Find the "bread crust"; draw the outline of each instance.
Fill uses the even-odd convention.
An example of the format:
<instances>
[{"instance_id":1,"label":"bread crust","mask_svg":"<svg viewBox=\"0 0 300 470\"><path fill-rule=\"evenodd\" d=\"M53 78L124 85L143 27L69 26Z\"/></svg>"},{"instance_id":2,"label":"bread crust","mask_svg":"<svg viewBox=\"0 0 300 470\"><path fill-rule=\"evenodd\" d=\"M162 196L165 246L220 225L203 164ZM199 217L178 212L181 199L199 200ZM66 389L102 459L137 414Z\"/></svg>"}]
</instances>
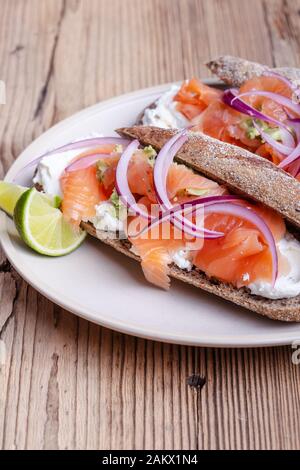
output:
<instances>
[{"instance_id":1,"label":"bread crust","mask_svg":"<svg viewBox=\"0 0 300 470\"><path fill-rule=\"evenodd\" d=\"M292 83L299 87L300 85L300 69L296 68L280 67L282 68L273 68L253 62L237 57L225 55L210 61L206 64L210 71L230 86L240 87L246 81L254 77L263 75L268 72L275 72L282 76L290 79Z\"/></svg>"},{"instance_id":2,"label":"bread crust","mask_svg":"<svg viewBox=\"0 0 300 470\"><path fill-rule=\"evenodd\" d=\"M300 228L300 184L296 179L267 160L244 149L212 138L199 132L190 132L188 140L175 157L177 161L185 164L202 174L226 186L235 193L240 194L263 204L276 211L295 227ZM178 131L164 129L148 126L135 126L130 128L118 129L118 133L124 136L138 139L143 145L151 145L158 150Z\"/></svg>"},{"instance_id":3,"label":"bread crust","mask_svg":"<svg viewBox=\"0 0 300 470\"><path fill-rule=\"evenodd\" d=\"M214 279L210 279L202 272L196 268L189 272L181 269L172 264L170 267L170 275L171 277L189 284L250 310L274 320L278 320L288 322L300 322L300 296L289 299L272 300L250 294L246 288L237 289L231 285ZM86 222L82 222L82 228L86 230L90 235L100 240L126 256L140 262L140 258L130 251L130 242L127 240L120 240L110 237L108 232L101 231L97 231L91 223Z\"/></svg>"}]
</instances>

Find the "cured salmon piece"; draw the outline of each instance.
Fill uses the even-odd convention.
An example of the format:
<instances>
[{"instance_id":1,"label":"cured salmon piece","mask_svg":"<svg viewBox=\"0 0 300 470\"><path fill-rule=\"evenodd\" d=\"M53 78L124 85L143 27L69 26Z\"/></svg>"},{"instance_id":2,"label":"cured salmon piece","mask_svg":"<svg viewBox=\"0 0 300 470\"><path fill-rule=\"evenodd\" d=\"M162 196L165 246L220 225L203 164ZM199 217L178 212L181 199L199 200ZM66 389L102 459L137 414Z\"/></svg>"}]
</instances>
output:
<instances>
[{"instance_id":1,"label":"cured salmon piece","mask_svg":"<svg viewBox=\"0 0 300 470\"><path fill-rule=\"evenodd\" d=\"M245 121L245 116L222 102L214 102L204 111L197 121L194 129L202 132L205 134L222 141L248 149L254 150L261 144L260 140L248 138L245 130L243 127L243 121Z\"/></svg>"},{"instance_id":2,"label":"cured salmon piece","mask_svg":"<svg viewBox=\"0 0 300 470\"><path fill-rule=\"evenodd\" d=\"M176 196L181 195L186 190L195 190L199 192L199 195L205 196L210 195L220 195L225 193L226 191L223 187L213 181L193 172L194 171L183 165L174 163L170 166L167 178L167 185L168 195L171 200ZM192 197L195 198L196 196Z\"/></svg>"},{"instance_id":3,"label":"cured salmon piece","mask_svg":"<svg viewBox=\"0 0 300 470\"><path fill-rule=\"evenodd\" d=\"M153 166L151 165L147 156L144 152L138 150L133 156L129 164L127 177L130 189L132 193L141 196L147 196L152 202L156 202L153 180ZM120 157L115 157L104 161L104 163L107 167L103 174L102 181L104 187L109 197L115 186L116 168Z\"/></svg>"},{"instance_id":4,"label":"cured salmon piece","mask_svg":"<svg viewBox=\"0 0 300 470\"><path fill-rule=\"evenodd\" d=\"M107 199L107 198L102 185L97 178L95 165L87 168L63 174L60 181L63 195L63 199L61 209L64 215L73 225L78 227L82 220L88 220L95 215L95 207L99 202Z\"/></svg>"},{"instance_id":5,"label":"cured salmon piece","mask_svg":"<svg viewBox=\"0 0 300 470\"><path fill-rule=\"evenodd\" d=\"M262 76L260 77L254 77L241 86L240 90L240 94L252 91L265 91L275 93L291 99L291 90L286 83L281 80L280 78L268 76ZM268 98L261 96L254 95L241 98L246 102L266 115L274 118L280 121L286 121L287 115L283 107L279 104Z\"/></svg>"},{"instance_id":6,"label":"cured salmon piece","mask_svg":"<svg viewBox=\"0 0 300 470\"><path fill-rule=\"evenodd\" d=\"M260 232L249 223L241 219L231 216L218 214L216 213L208 216L205 220L205 227L214 230L222 231L226 235L222 238L213 240L205 240L203 248L199 250L194 258L194 264L209 276L213 277L232 283L238 287L245 286L254 281L260 279L271 281L272 275L272 264L271 255L265 240L262 239ZM284 236L286 231L285 224L282 218L271 210L268 210L261 206L255 206L247 204L247 206L256 211L264 220L271 230L276 241L281 240ZM284 266L280 265L281 273Z\"/></svg>"},{"instance_id":7,"label":"cured salmon piece","mask_svg":"<svg viewBox=\"0 0 300 470\"><path fill-rule=\"evenodd\" d=\"M169 222L165 222L159 225L138 237L132 236L147 225L147 221L138 216L134 221L134 225L130 224L128 237L132 244L133 252L140 256L143 270L148 281L164 289L168 289L170 285L169 272L168 266L172 261L172 257L176 251L185 248L186 242L183 233L178 230ZM147 206L147 202L143 198L142 204Z\"/></svg>"},{"instance_id":8,"label":"cured salmon piece","mask_svg":"<svg viewBox=\"0 0 300 470\"><path fill-rule=\"evenodd\" d=\"M146 279L151 283L166 290L168 290L170 286L170 278L168 274L168 265L171 261L171 257L165 249L161 248L155 248L145 253L142 257L141 265Z\"/></svg>"},{"instance_id":9,"label":"cured salmon piece","mask_svg":"<svg viewBox=\"0 0 300 470\"><path fill-rule=\"evenodd\" d=\"M183 83L180 89L173 99L178 103L176 107L178 111L182 113L188 120L192 120L208 107L211 103L222 99L222 92L214 88L208 86L204 84L197 79L193 77L192 79Z\"/></svg>"},{"instance_id":10,"label":"cured salmon piece","mask_svg":"<svg viewBox=\"0 0 300 470\"><path fill-rule=\"evenodd\" d=\"M265 143L261 145L260 145L256 151L256 155L257 154L269 160L275 164L276 165L277 165L281 162L284 157L282 154L277 151L270 145L266 143Z\"/></svg>"}]
</instances>

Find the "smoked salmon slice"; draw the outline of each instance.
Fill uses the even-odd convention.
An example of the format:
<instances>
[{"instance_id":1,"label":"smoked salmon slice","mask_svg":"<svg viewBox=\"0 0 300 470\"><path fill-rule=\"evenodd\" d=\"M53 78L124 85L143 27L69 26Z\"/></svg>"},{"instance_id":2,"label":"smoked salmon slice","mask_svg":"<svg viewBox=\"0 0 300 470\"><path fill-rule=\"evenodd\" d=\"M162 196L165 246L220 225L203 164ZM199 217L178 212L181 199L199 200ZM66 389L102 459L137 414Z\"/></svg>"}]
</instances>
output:
<instances>
[{"instance_id":1,"label":"smoked salmon slice","mask_svg":"<svg viewBox=\"0 0 300 470\"><path fill-rule=\"evenodd\" d=\"M257 279L262 279L270 282L272 275L272 262L270 252L266 243L262 238L260 232L249 223L243 220L232 216L222 215L216 213L208 216L205 220L205 226L212 230L219 230L226 234L223 238L212 240L205 240L202 248L196 254L194 258L194 264L209 276L217 278L226 282L230 282L239 287L247 285ZM282 218L270 210L265 209L263 206L246 205L256 211L264 220L271 230L276 241L281 240L284 236L286 231L285 224ZM279 262L280 268L283 267Z\"/></svg>"},{"instance_id":2,"label":"smoked salmon slice","mask_svg":"<svg viewBox=\"0 0 300 470\"><path fill-rule=\"evenodd\" d=\"M202 83L194 77L192 79L183 83L180 89L173 99L177 102L176 108L189 120L193 119L206 109L208 105L217 100L222 100L222 93L221 91L208 86Z\"/></svg>"},{"instance_id":3,"label":"smoked salmon slice","mask_svg":"<svg viewBox=\"0 0 300 470\"><path fill-rule=\"evenodd\" d=\"M107 199L106 195L101 184L97 178L97 170L95 166L92 166L87 168L63 174L60 181L63 194L63 199L61 209L64 215L74 226L78 226L82 220L88 220L95 215L95 207L99 202Z\"/></svg>"}]
</instances>

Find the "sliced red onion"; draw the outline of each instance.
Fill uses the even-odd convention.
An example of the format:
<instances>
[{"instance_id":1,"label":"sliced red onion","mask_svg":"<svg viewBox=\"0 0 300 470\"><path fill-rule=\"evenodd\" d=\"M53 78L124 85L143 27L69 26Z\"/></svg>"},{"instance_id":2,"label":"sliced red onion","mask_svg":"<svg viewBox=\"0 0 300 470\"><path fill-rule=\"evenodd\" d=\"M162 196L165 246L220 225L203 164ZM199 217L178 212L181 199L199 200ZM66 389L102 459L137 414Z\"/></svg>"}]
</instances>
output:
<instances>
[{"instance_id":1,"label":"sliced red onion","mask_svg":"<svg viewBox=\"0 0 300 470\"><path fill-rule=\"evenodd\" d=\"M273 77L277 78L283 82L292 90L294 89L294 86L290 80L286 77L276 72L272 71L267 71L263 73L264 76L268 77Z\"/></svg>"},{"instance_id":2,"label":"sliced red onion","mask_svg":"<svg viewBox=\"0 0 300 470\"><path fill-rule=\"evenodd\" d=\"M276 93L266 91L254 90L252 91L246 92L238 95L239 99L243 97L254 96L261 96L270 99L284 107L287 108L292 111L298 115L300 115L300 105L295 103L290 99Z\"/></svg>"},{"instance_id":3,"label":"sliced red onion","mask_svg":"<svg viewBox=\"0 0 300 470\"><path fill-rule=\"evenodd\" d=\"M264 114L257 110L253 107L249 105L239 98L235 89L227 89L223 95L223 102L241 113L249 116L255 119L258 119L275 124L277 127L285 129L290 133L290 129L283 123L271 117Z\"/></svg>"},{"instance_id":4,"label":"sliced red onion","mask_svg":"<svg viewBox=\"0 0 300 470\"><path fill-rule=\"evenodd\" d=\"M169 168L173 161L175 155L186 141L187 139L186 130L184 129L173 136L161 149L156 158L153 175L154 179L154 185L157 198L163 212L172 209L173 206L168 197L167 190L167 177ZM181 230L183 230L190 235L197 238L215 238L224 235L220 232L212 231L201 228L182 216L178 214L171 219L173 224Z\"/></svg>"},{"instance_id":5,"label":"sliced red onion","mask_svg":"<svg viewBox=\"0 0 300 470\"><path fill-rule=\"evenodd\" d=\"M296 135L294 132L294 129L292 129L293 132L287 131L286 129L282 128L280 130L282 142L284 146L291 147L293 150L295 147L295 141L297 144L298 138L297 140Z\"/></svg>"},{"instance_id":6,"label":"sliced red onion","mask_svg":"<svg viewBox=\"0 0 300 470\"><path fill-rule=\"evenodd\" d=\"M274 287L277 278L278 272L278 257L276 248L276 244L272 233L269 227L259 215L253 210L249 208L242 206L238 204L228 203L221 204L217 203L211 205L204 208L205 215L213 213L217 213L235 216L242 219L246 220L255 226L260 232L263 236L269 247L271 253L272 259L272 287Z\"/></svg>"},{"instance_id":7,"label":"sliced red onion","mask_svg":"<svg viewBox=\"0 0 300 470\"><path fill-rule=\"evenodd\" d=\"M112 154L107 154L95 153L96 154L92 154L86 155L80 158L76 159L67 166L65 170L66 172L70 172L79 170L87 168L94 164L99 160L104 159L108 159L113 157L119 154L114 153Z\"/></svg>"},{"instance_id":8,"label":"sliced red onion","mask_svg":"<svg viewBox=\"0 0 300 470\"><path fill-rule=\"evenodd\" d=\"M122 154L120 157L116 170L116 190L123 204L133 211L137 214L148 220L154 217L145 211L137 204L133 195L130 190L127 176L129 163L134 153L138 148L140 144L138 140L133 140Z\"/></svg>"},{"instance_id":9,"label":"sliced red onion","mask_svg":"<svg viewBox=\"0 0 300 470\"><path fill-rule=\"evenodd\" d=\"M300 118L289 118L287 121L287 122L293 129L295 133L297 141L300 141Z\"/></svg>"},{"instance_id":10,"label":"sliced red onion","mask_svg":"<svg viewBox=\"0 0 300 470\"><path fill-rule=\"evenodd\" d=\"M277 78L283 82L291 89L292 93L296 96L297 100L300 100L300 87L298 86L294 83L288 78L276 72L270 71L264 73L264 76L268 76Z\"/></svg>"},{"instance_id":11,"label":"sliced red onion","mask_svg":"<svg viewBox=\"0 0 300 470\"><path fill-rule=\"evenodd\" d=\"M287 169L285 168L293 163L293 162L297 161L300 157L300 143L298 143L298 144L294 150L289 155L289 156L284 159L278 166L281 168Z\"/></svg>"},{"instance_id":12,"label":"sliced red onion","mask_svg":"<svg viewBox=\"0 0 300 470\"><path fill-rule=\"evenodd\" d=\"M148 223L148 226L144 227L141 231L134 236L131 236L131 238L135 238L139 237L150 230L154 228L158 225L172 218L172 216L178 212L185 211L185 214L192 212L194 213L197 209L202 208L209 205L217 203L237 202L243 202L243 199L237 196L233 195L223 195L219 196L211 196L200 198L195 199L188 202L182 203L172 207L172 208L160 213L160 214ZM223 236L224 234L219 235Z\"/></svg>"},{"instance_id":13,"label":"sliced red onion","mask_svg":"<svg viewBox=\"0 0 300 470\"><path fill-rule=\"evenodd\" d=\"M294 177L296 178L299 174L300 168L300 159L290 165L286 170L289 173Z\"/></svg>"},{"instance_id":14,"label":"sliced red onion","mask_svg":"<svg viewBox=\"0 0 300 470\"><path fill-rule=\"evenodd\" d=\"M122 145L127 147L129 145L130 141L126 139L119 137L98 137L94 138L90 138L84 139L69 143L54 149L46 152L42 157L71 150L86 148L90 148L99 146L104 145Z\"/></svg>"},{"instance_id":15,"label":"sliced red onion","mask_svg":"<svg viewBox=\"0 0 300 470\"><path fill-rule=\"evenodd\" d=\"M283 154L284 155L288 155L292 152L294 147L289 147L285 145L284 145L277 141L267 133L263 131L262 127L255 122L255 120L253 120L253 124L255 128L260 134L264 141L266 142L270 145L277 151Z\"/></svg>"},{"instance_id":16,"label":"sliced red onion","mask_svg":"<svg viewBox=\"0 0 300 470\"><path fill-rule=\"evenodd\" d=\"M172 163L175 154L170 157L169 153L173 145L180 139L187 140L186 133L186 129L184 129L177 133L170 139L167 142L162 148L156 158L154 167L153 176L159 187L158 189L166 189L166 183L167 175L170 164L170 159ZM160 203L163 203L163 200L160 199L160 194L156 194ZM179 143L179 148L184 144ZM161 185L164 185L164 187L160 188ZM163 192L164 191L158 191Z\"/></svg>"},{"instance_id":17,"label":"sliced red onion","mask_svg":"<svg viewBox=\"0 0 300 470\"><path fill-rule=\"evenodd\" d=\"M130 141L126 139L119 137L98 137L94 138L88 138L69 143L48 151L40 156L36 158L24 166L17 174L12 181L17 181L24 171L37 166L41 159L48 156L58 153L58 154L67 151L85 148L89 148L96 147L102 145L111 145L109 144L118 145L122 145L125 147L127 147Z\"/></svg>"}]
</instances>

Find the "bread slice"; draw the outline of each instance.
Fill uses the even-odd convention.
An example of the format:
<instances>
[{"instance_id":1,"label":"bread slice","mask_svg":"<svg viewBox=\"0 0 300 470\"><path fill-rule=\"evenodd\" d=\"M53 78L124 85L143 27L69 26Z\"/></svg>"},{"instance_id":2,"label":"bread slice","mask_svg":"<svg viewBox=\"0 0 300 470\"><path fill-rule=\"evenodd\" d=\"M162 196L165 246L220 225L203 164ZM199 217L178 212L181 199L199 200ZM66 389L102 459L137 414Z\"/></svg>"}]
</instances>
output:
<instances>
[{"instance_id":1,"label":"bread slice","mask_svg":"<svg viewBox=\"0 0 300 470\"><path fill-rule=\"evenodd\" d=\"M185 164L215 181L225 185L234 192L264 204L275 210L294 226L300 229L300 183L294 178L267 160L244 149L212 138L199 132L190 132L188 141L181 149L176 156L176 160ZM177 131L147 126L135 126L135 127L119 129L118 133L130 138L135 138L145 145L150 145L159 150Z\"/></svg>"},{"instance_id":2,"label":"bread slice","mask_svg":"<svg viewBox=\"0 0 300 470\"><path fill-rule=\"evenodd\" d=\"M223 143L199 133L191 133L188 141L177 155L176 160L217 181L227 184L229 188L250 198L265 204L278 212L290 221L293 227L300 227L300 214L294 209L300 200L300 184L284 172L262 158L232 145ZM185 271L172 264L170 268L170 276L204 290L271 319L292 322L300 322L300 296L288 299L273 300L251 294L246 287L238 289L229 284L208 277L196 267L190 272ZM131 138L138 138L143 145L150 145L159 150L175 131L150 127L134 126L136 127L119 129L118 134ZM87 232L130 258L140 261L139 257L130 251L130 242L109 237L109 233L102 231L96 231L92 224L83 222L82 226ZM295 234L299 235L296 228Z\"/></svg>"},{"instance_id":3,"label":"bread slice","mask_svg":"<svg viewBox=\"0 0 300 470\"><path fill-rule=\"evenodd\" d=\"M267 72L275 72L291 80L295 85L300 86L300 69L284 67L280 68L270 68L266 66L237 57L227 55L221 56L216 59L210 61L206 64L210 71L216 75L222 80L229 85L239 87L246 81L256 76L260 76Z\"/></svg>"}]
</instances>

